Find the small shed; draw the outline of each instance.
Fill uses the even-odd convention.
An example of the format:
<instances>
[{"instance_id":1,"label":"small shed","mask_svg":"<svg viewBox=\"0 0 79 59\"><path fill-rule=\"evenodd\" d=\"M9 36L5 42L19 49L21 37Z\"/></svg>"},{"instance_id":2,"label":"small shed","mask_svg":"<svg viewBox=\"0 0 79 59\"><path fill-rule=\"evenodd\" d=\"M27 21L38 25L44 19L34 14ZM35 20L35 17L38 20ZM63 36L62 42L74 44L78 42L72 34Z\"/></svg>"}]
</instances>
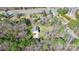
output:
<instances>
[{"instance_id":1,"label":"small shed","mask_svg":"<svg viewBox=\"0 0 79 59\"><path fill-rule=\"evenodd\" d=\"M40 27L38 26L34 26L32 30L33 36L33 38L37 39L35 38L39 39L40 37L39 32L40 34Z\"/></svg>"}]
</instances>

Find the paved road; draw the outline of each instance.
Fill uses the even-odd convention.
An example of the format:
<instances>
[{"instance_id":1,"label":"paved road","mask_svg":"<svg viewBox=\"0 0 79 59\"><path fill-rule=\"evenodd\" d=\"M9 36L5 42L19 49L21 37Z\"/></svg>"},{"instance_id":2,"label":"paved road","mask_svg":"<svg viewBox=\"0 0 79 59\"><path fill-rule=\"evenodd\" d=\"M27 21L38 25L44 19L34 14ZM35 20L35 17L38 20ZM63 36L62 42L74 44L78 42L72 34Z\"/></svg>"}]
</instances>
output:
<instances>
[{"instance_id":1,"label":"paved road","mask_svg":"<svg viewBox=\"0 0 79 59\"><path fill-rule=\"evenodd\" d=\"M73 31L73 29L72 31L69 27L65 27L67 28L65 29L67 34L68 34L69 37L68 38L66 42L66 43L65 47L66 45L65 49L69 49L67 48L69 47L71 42L75 40L73 39L79 39L79 37L76 35L75 34Z\"/></svg>"},{"instance_id":2,"label":"paved road","mask_svg":"<svg viewBox=\"0 0 79 59\"><path fill-rule=\"evenodd\" d=\"M20 13L31 14L36 13L40 13L45 10L47 13L48 11L48 9L46 8L35 8L37 9L33 9L21 10L12 10L7 12L12 13L16 13L14 14ZM4 12L6 11L1 11Z\"/></svg>"},{"instance_id":3,"label":"paved road","mask_svg":"<svg viewBox=\"0 0 79 59\"><path fill-rule=\"evenodd\" d=\"M72 16L74 16L76 11L79 9L78 7L72 7L74 8L69 8L69 10L68 14Z\"/></svg>"},{"instance_id":4,"label":"paved road","mask_svg":"<svg viewBox=\"0 0 79 59\"><path fill-rule=\"evenodd\" d=\"M12 10L8 11L11 15L12 13L16 14L21 13L25 13L26 15L36 13L40 13L45 10L47 14L48 12L49 14L49 9L47 8L35 8L37 9L33 9L21 10ZM58 8L50 8L54 15L57 15L58 14L57 11ZM0 12L4 12L6 11L2 11Z\"/></svg>"},{"instance_id":5,"label":"paved road","mask_svg":"<svg viewBox=\"0 0 79 59\"><path fill-rule=\"evenodd\" d=\"M68 27L67 26L66 31L67 33L73 37L77 39L78 39L77 35L74 35L76 34L72 31L74 30L72 30Z\"/></svg>"}]
</instances>

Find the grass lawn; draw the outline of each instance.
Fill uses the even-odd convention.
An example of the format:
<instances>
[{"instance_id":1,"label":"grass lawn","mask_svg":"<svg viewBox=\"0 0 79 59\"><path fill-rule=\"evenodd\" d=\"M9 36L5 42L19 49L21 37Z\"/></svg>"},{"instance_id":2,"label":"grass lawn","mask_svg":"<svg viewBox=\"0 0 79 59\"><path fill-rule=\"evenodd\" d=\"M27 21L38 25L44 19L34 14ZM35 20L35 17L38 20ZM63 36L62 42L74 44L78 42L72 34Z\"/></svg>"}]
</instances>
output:
<instances>
[{"instance_id":1,"label":"grass lawn","mask_svg":"<svg viewBox=\"0 0 79 59\"><path fill-rule=\"evenodd\" d=\"M75 40L74 40L73 44L77 47L79 47L79 39Z\"/></svg>"},{"instance_id":2,"label":"grass lawn","mask_svg":"<svg viewBox=\"0 0 79 59\"><path fill-rule=\"evenodd\" d=\"M79 26L79 20L71 20L68 25L71 29L73 29L77 26Z\"/></svg>"},{"instance_id":3,"label":"grass lawn","mask_svg":"<svg viewBox=\"0 0 79 59\"><path fill-rule=\"evenodd\" d=\"M39 25L40 27L40 31L41 29L40 35L41 37L45 37L45 33L48 31L51 31L53 26L51 26L47 24L48 25Z\"/></svg>"}]
</instances>

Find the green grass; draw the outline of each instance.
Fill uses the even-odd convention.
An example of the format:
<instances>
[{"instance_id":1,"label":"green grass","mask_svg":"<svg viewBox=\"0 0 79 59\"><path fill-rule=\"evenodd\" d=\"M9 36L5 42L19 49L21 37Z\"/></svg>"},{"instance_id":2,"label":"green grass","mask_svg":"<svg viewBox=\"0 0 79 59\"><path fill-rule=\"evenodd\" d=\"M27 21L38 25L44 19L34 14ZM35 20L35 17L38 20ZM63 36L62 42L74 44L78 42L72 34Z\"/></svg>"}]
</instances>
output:
<instances>
[{"instance_id":1,"label":"green grass","mask_svg":"<svg viewBox=\"0 0 79 59\"><path fill-rule=\"evenodd\" d=\"M48 31L48 27L44 25L38 25L40 26L40 30L41 30L40 36L46 36L43 34L46 34L44 33Z\"/></svg>"},{"instance_id":2,"label":"green grass","mask_svg":"<svg viewBox=\"0 0 79 59\"><path fill-rule=\"evenodd\" d=\"M71 20L68 25L71 29L73 29L77 26L79 26L79 20Z\"/></svg>"},{"instance_id":3,"label":"green grass","mask_svg":"<svg viewBox=\"0 0 79 59\"><path fill-rule=\"evenodd\" d=\"M63 45L65 44L65 41L61 39L53 39L52 42L53 47L54 46L58 44Z\"/></svg>"},{"instance_id":4,"label":"green grass","mask_svg":"<svg viewBox=\"0 0 79 59\"><path fill-rule=\"evenodd\" d=\"M73 44L78 47L79 47L79 39L75 39L77 40L74 40Z\"/></svg>"},{"instance_id":5,"label":"green grass","mask_svg":"<svg viewBox=\"0 0 79 59\"><path fill-rule=\"evenodd\" d=\"M65 41L61 39L58 39L57 43L63 45L65 44Z\"/></svg>"},{"instance_id":6,"label":"green grass","mask_svg":"<svg viewBox=\"0 0 79 59\"><path fill-rule=\"evenodd\" d=\"M58 31L58 33L63 33L64 31L64 26L62 26Z\"/></svg>"}]
</instances>

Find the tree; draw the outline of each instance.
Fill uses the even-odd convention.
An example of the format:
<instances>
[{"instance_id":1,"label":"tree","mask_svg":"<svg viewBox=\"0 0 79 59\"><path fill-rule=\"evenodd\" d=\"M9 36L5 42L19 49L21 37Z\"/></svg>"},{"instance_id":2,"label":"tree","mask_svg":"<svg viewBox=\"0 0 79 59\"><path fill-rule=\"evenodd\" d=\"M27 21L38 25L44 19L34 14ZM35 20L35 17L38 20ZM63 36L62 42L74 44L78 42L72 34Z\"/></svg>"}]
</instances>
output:
<instances>
[{"instance_id":1,"label":"tree","mask_svg":"<svg viewBox=\"0 0 79 59\"><path fill-rule=\"evenodd\" d=\"M61 22L56 16L52 18L54 19L51 20L51 26L53 23L53 25L57 24L56 25L58 24L61 25Z\"/></svg>"},{"instance_id":2,"label":"tree","mask_svg":"<svg viewBox=\"0 0 79 59\"><path fill-rule=\"evenodd\" d=\"M59 8L57 11L59 14L64 15L68 13L68 8L64 7L65 8Z\"/></svg>"},{"instance_id":3,"label":"tree","mask_svg":"<svg viewBox=\"0 0 79 59\"><path fill-rule=\"evenodd\" d=\"M31 23L30 19L23 19L25 20L25 24L28 26L32 25L31 24Z\"/></svg>"},{"instance_id":4,"label":"tree","mask_svg":"<svg viewBox=\"0 0 79 59\"><path fill-rule=\"evenodd\" d=\"M76 18L79 19L79 10L76 10L75 15Z\"/></svg>"}]
</instances>

